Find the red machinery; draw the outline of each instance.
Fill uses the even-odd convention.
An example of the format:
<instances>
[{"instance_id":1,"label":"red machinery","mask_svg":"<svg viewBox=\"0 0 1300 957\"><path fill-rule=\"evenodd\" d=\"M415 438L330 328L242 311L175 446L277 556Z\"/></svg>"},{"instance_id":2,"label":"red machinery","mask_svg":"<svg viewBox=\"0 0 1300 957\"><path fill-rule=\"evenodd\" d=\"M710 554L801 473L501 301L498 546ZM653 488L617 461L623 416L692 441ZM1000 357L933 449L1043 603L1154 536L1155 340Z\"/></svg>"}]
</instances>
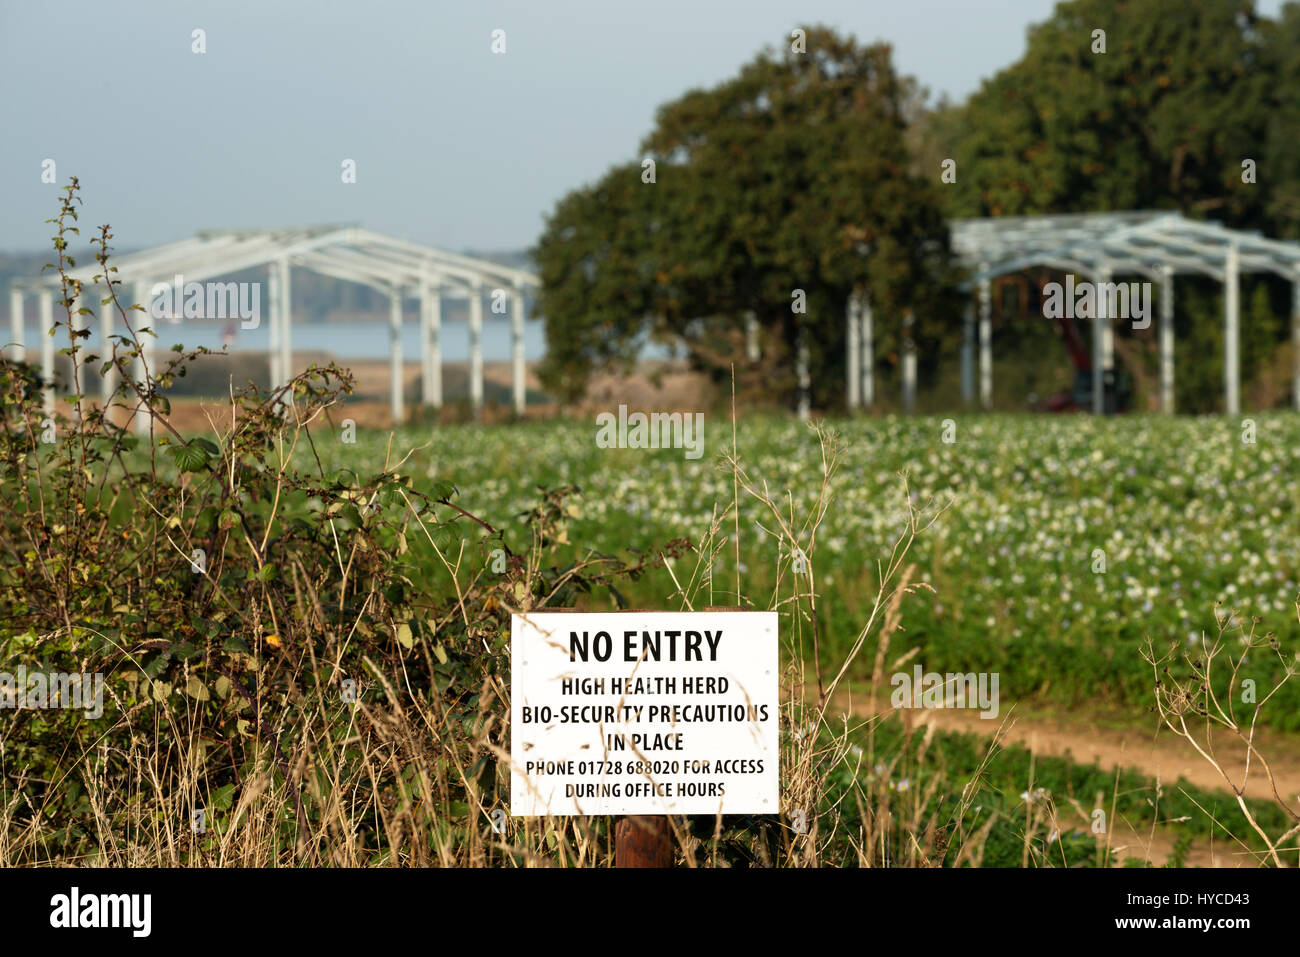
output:
<instances>
[{"instance_id":1,"label":"red machinery","mask_svg":"<svg viewBox=\"0 0 1300 957\"><path fill-rule=\"evenodd\" d=\"M1053 412L1076 411L1092 411L1093 369L1091 353L1081 337L1074 319L1066 315L1053 320L1064 343L1075 371L1075 383L1071 391L1058 393L1047 400L1046 407ZM1111 414L1128 411L1131 405L1132 393L1131 379L1116 359L1114 368L1104 373L1103 379L1104 399L1104 413ZM1041 314L1042 289L1047 280L1046 274L1041 274L1038 287Z\"/></svg>"}]
</instances>

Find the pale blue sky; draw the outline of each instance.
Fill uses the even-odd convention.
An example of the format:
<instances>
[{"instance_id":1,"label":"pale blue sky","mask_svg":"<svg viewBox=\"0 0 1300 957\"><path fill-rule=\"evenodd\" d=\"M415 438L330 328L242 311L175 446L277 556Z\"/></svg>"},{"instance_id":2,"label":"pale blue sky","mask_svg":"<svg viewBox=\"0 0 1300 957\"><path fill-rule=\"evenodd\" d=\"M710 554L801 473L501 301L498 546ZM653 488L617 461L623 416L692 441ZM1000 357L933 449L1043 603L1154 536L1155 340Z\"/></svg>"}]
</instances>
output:
<instances>
[{"instance_id":1,"label":"pale blue sky","mask_svg":"<svg viewBox=\"0 0 1300 957\"><path fill-rule=\"evenodd\" d=\"M506 249L532 245L557 198L618 162L632 158L660 103L730 75L764 45L781 43L797 23L821 23L894 45L897 65L938 94L960 98L1023 52L1026 25L1049 16L1053 0L652 0L532 0L528 2L225 0L177 3L173 0L0 0L0 250L27 251L47 246L57 187L40 183L41 161L54 158L60 183L79 175L86 199L84 225L112 222L123 249L170 241L203 228L254 227L348 221L452 249ZM347 157L357 161L357 184L340 183L340 163ZM492 55L490 33L504 28L508 53ZM191 53L191 31L206 30L207 54ZM1274 16L1282 0L1262 0L1259 11Z\"/></svg>"}]
</instances>

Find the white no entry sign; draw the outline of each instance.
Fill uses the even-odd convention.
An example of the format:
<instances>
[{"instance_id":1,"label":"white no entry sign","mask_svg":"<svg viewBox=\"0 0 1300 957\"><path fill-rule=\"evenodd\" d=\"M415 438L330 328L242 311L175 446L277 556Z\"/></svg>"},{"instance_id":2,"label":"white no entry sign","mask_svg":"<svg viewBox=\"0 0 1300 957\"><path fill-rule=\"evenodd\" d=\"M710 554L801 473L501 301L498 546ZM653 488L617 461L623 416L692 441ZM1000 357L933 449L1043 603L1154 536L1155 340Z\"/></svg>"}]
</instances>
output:
<instances>
[{"instance_id":1,"label":"white no entry sign","mask_svg":"<svg viewBox=\"0 0 1300 957\"><path fill-rule=\"evenodd\" d=\"M724 612L534 613L512 617L512 816L623 814L776 814L779 809L779 669L776 612Z\"/></svg>"}]
</instances>

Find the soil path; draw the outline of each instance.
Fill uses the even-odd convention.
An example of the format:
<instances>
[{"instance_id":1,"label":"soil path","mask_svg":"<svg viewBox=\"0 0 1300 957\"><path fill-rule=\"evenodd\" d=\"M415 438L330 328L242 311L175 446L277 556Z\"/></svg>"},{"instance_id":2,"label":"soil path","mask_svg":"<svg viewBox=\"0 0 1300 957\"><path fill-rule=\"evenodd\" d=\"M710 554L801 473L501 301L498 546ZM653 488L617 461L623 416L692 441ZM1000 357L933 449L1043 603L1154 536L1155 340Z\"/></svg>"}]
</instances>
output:
<instances>
[{"instance_id":1,"label":"soil path","mask_svg":"<svg viewBox=\"0 0 1300 957\"><path fill-rule=\"evenodd\" d=\"M1148 727L1126 727L1079 712L1066 718L1035 713L1017 714L1015 709L994 719L981 719L976 711L933 709L916 711L902 710L903 721L932 722L938 730L967 732L989 737L1000 731L1003 744L1021 744L1037 755L1064 757L1083 763L1094 761L1103 769L1132 768L1158 781L1166 789L1175 787L1180 777L1196 787L1230 793L1222 775L1185 740L1166 731L1156 735L1154 715ZM1269 762L1280 795L1293 807L1300 807L1300 741L1296 736L1261 730L1256 735L1256 746ZM1246 797L1273 800L1272 786L1257 761L1246 771L1246 747L1225 733L1213 736L1214 755L1237 785L1244 781ZM1114 822L1110 841L1120 857L1143 857L1162 864L1173 851L1175 835L1167 828L1137 831L1123 822ZM1253 866L1255 860L1230 841L1204 839L1195 844L1187 862L1192 866ZM835 704L841 709L862 717L894 713L888 702L872 702L865 696L836 695Z\"/></svg>"}]
</instances>

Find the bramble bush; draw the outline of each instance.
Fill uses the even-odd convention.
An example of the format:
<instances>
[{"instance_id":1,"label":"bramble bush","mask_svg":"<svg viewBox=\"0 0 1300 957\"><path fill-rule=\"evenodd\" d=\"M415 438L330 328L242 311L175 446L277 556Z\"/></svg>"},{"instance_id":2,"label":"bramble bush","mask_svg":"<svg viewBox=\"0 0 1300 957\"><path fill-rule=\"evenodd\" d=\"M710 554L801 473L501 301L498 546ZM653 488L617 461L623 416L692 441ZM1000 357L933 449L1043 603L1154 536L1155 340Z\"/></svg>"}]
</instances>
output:
<instances>
[{"instance_id":1,"label":"bramble bush","mask_svg":"<svg viewBox=\"0 0 1300 957\"><path fill-rule=\"evenodd\" d=\"M69 277L68 237L77 234L77 182L64 189L55 241L64 315L50 334L65 337L74 372L66 412L45 416L39 373L23 362L0 365L0 500L0 646L8 669L105 675L103 716L88 722L79 710L18 710L3 730L5 857L10 862L85 860L98 863L446 863L495 861L505 850L488 851L489 809L500 804L496 767L505 747L506 647L511 610L572 603L575 594L637 575L642 566L606 556L576 564L562 556L569 489L543 490L540 505L522 519L528 555L515 555L503 532L459 505L448 482L421 493L396 462L376 474L324 470L317 443L337 440L327 427L329 410L351 390L351 375L338 367L310 368L278 389L234 391L230 408L208 436L183 436L170 424L167 388L201 350L177 352L135 382L130 366L149 360L142 306L123 307L110 258L108 226L93 240L100 269L91 288ZM76 303L93 288L127 327L91 355ZM105 407L81 393L89 368L116 374L117 385ZM318 467L302 471L289 463L305 447ZM135 436L124 420L148 422L148 436ZM203 831L190 827L197 809L205 811Z\"/></svg>"}]
</instances>

